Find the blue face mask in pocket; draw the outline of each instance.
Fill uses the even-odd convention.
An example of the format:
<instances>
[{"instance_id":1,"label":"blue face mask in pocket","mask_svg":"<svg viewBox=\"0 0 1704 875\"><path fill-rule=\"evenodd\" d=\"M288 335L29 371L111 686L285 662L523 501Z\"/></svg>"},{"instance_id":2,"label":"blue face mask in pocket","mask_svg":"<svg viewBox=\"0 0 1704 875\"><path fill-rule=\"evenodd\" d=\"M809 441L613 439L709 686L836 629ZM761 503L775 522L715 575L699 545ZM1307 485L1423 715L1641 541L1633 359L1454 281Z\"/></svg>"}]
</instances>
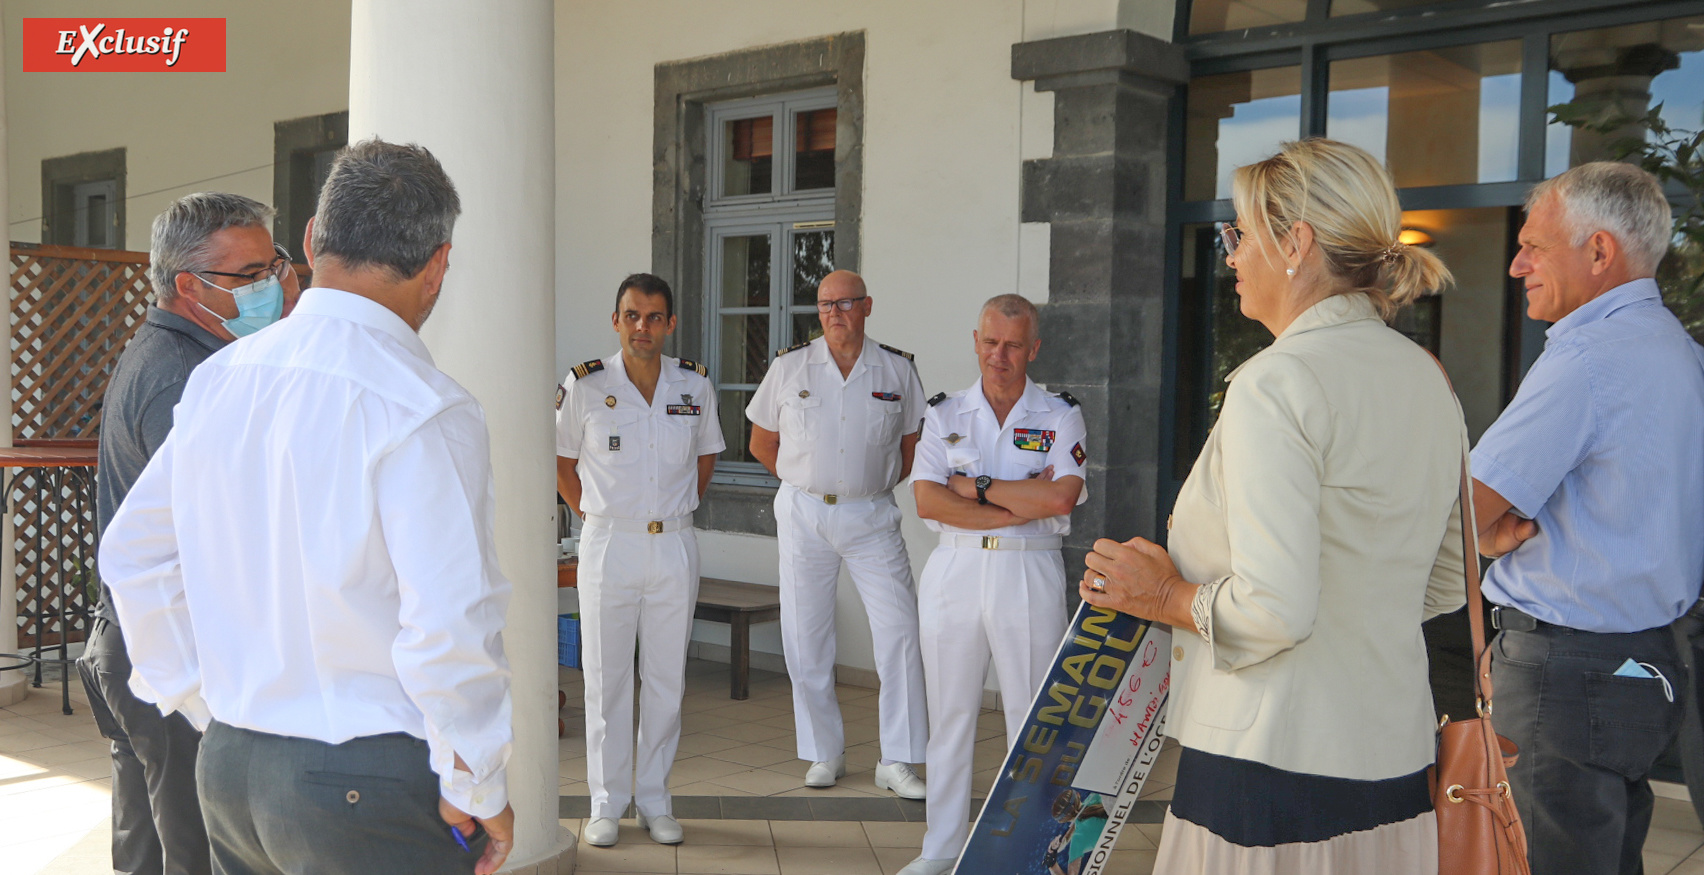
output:
<instances>
[{"instance_id":1,"label":"blue face mask in pocket","mask_svg":"<svg viewBox=\"0 0 1704 875\"><path fill-rule=\"evenodd\" d=\"M258 281L232 289L213 286L232 295L238 309L238 316L227 320L211 309L197 303L202 308L222 320L222 325L234 336L240 338L254 333L278 320L282 315L284 299L281 281L275 276L269 276Z\"/></svg>"}]
</instances>

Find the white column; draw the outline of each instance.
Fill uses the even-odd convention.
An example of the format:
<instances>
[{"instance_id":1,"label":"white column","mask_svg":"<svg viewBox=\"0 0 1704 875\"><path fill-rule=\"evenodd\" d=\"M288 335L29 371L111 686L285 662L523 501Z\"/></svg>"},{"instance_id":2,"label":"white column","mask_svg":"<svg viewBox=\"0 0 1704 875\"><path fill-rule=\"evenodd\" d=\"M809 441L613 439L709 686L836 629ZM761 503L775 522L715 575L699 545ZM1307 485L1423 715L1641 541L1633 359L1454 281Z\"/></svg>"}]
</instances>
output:
<instances>
[{"instance_id":1,"label":"white column","mask_svg":"<svg viewBox=\"0 0 1704 875\"><path fill-rule=\"evenodd\" d=\"M17 653L17 612L13 516L4 510L6 503L4 496L0 496L0 652ZM12 446L11 294L10 231L5 236L4 270L5 294L0 299L0 337L6 340L0 347L0 421L0 447ZM5 51L3 19L0 19L0 217L9 217L4 89ZM0 707L17 702L27 694L26 671L0 671Z\"/></svg>"},{"instance_id":2,"label":"white column","mask_svg":"<svg viewBox=\"0 0 1704 875\"><path fill-rule=\"evenodd\" d=\"M455 230L446 285L423 335L437 363L481 401L489 424L497 499L497 540L501 565L515 585L504 640L513 672L515 746L507 776L517 820L517 845L508 869L554 874L566 849L565 873L572 868L572 838L558 828L557 702L553 407L554 397L554 187L553 3L549 0L356 0L352 4L349 137L352 142L372 136L424 145L440 160L459 190L464 210Z\"/></svg>"}]
</instances>

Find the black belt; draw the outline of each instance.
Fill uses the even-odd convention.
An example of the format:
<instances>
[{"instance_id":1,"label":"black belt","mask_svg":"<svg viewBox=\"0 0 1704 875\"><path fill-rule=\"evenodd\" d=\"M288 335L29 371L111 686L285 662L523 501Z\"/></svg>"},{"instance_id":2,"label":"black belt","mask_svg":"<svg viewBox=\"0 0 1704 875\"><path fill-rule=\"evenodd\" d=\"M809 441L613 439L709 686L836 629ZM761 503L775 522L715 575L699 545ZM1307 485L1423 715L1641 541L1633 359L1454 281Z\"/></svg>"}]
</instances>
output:
<instances>
[{"instance_id":1,"label":"black belt","mask_svg":"<svg viewBox=\"0 0 1704 875\"><path fill-rule=\"evenodd\" d=\"M1492 628L1499 630L1529 632L1534 631L1540 627L1554 625L1538 619L1526 613L1515 608L1493 605L1490 612Z\"/></svg>"}]
</instances>

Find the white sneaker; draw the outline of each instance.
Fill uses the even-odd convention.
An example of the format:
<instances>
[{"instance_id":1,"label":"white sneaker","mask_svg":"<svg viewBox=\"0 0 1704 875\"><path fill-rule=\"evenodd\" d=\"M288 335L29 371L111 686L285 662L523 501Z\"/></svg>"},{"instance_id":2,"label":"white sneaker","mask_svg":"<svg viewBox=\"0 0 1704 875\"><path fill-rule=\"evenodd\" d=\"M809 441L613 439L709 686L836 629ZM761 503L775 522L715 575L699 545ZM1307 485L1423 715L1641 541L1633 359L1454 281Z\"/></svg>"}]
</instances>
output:
<instances>
[{"instance_id":1,"label":"white sneaker","mask_svg":"<svg viewBox=\"0 0 1704 875\"><path fill-rule=\"evenodd\" d=\"M680 844L683 840L683 829L671 815L661 815L650 817L640 814L638 818L638 826L648 829L651 839L660 844Z\"/></svg>"},{"instance_id":2,"label":"white sneaker","mask_svg":"<svg viewBox=\"0 0 1704 875\"><path fill-rule=\"evenodd\" d=\"M807 772L805 783L807 787L816 788L825 788L834 786L838 778L844 777L846 773L845 758L844 754L825 762L814 762Z\"/></svg>"},{"instance_id":3,"label":"white sneaker","mask_svg":"<svg viewBox=\"0 0 1704 875\"><path fill-rule=\"evenodd\" d=\"M953 870L956 860L952 859L938 860L918 857L901 869L896 875L947 875Z\"/></svg>"},{"instance_id":4,"label":"white sneaker","mask_svg":"<svg viewBox=\"0 0 1704 875\"><path fill-rule=\"evenodd\" d=\"M889 790L902 798L912 800L924 800L926 796L926 786L924 781L917 776L911 765L900 762L884 765L878 763L874 771L874 782L877 789Z\"/></svg>"},{"instance_id":5,"label":"white sneaker","mask_svg":"<svg viewBox=\"0 0 1704 875\"><path fill-rule=\"evenodd\" d=\"M584 830L583 838L588 844L600 847L608 847L616 844L619 836L619 823L617 819L611 818L594 818L587 823Z\"/></svg>"}]
</instances>

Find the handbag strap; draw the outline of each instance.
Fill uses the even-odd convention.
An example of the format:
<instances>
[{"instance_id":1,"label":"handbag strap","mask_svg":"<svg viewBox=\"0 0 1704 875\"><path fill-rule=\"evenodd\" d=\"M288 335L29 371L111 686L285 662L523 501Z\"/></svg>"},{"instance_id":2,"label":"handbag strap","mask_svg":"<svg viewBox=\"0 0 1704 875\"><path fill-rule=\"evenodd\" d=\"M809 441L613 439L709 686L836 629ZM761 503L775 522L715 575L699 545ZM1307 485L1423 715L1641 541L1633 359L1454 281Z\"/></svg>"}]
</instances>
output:
<instances>
[{"instance_id":1,"label":"handbag strap","mask_svg":"<svg viewBox=\"0 0 1704 875\"><path fill-rule=\"evenodd\" d=\"M1492 684L1490 670L1490 652L1487 648L1477 535L1477 520L1474 512L1472 483L1469 471L1469 450L1464 436L1462 448L1458 497L1461 508L1465 590L1473 654L1474 685L1477 709L1481 717L1489 717L1492 710ZM1444 377L1448 389L1460 410L1460 403L1454 392L1452 383L1440 359L1428 351Z\"/></svg>"}]
</instances>

